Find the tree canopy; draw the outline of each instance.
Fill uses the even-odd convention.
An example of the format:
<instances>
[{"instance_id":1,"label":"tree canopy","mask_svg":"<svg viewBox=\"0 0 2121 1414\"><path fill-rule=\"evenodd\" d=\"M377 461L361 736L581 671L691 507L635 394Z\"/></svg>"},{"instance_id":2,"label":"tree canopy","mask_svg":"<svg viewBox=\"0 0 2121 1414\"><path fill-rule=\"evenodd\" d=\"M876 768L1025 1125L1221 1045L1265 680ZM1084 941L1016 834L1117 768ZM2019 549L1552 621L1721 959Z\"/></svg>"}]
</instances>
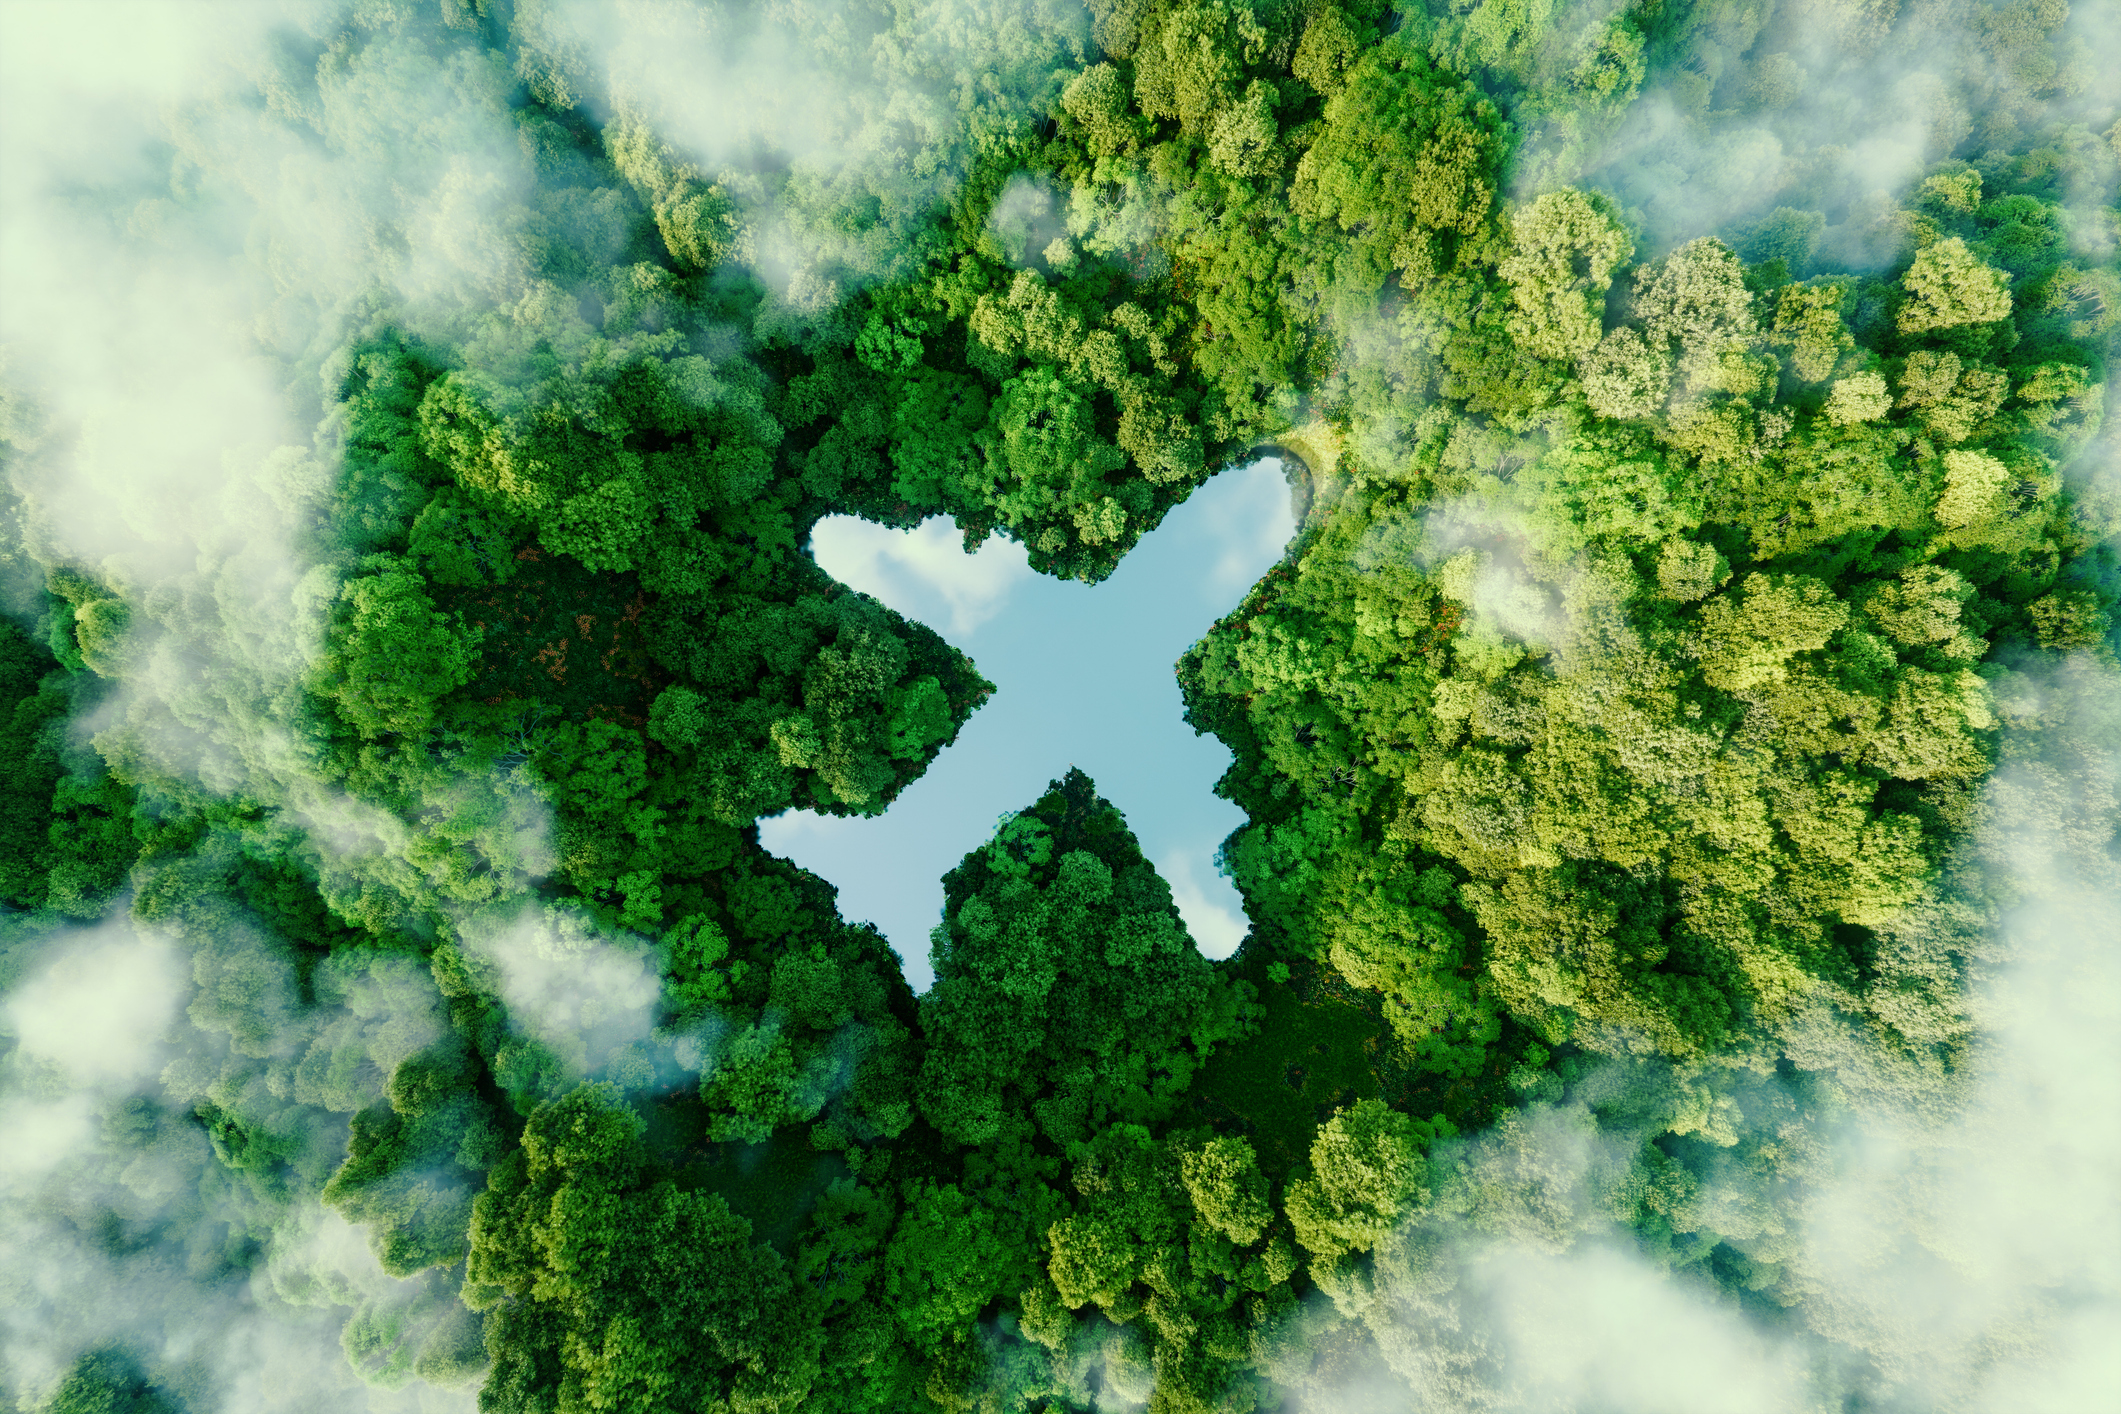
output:
<instances>
[{"instance_id":1,"label":"tree canopy","mask_svg":"<svg viewBox=\"0 0 2121 1414\"><path fill-rule=\"evenodd\" d=\"M1986 831L2022 816L2110 868L2110 761L2088 745L2114 673L2117 504L2099 441L2121 304L2121 117L2063 5L1972 6L1951 26L1890 4L1539 5L1266 0L629 7L594 44L567 6L351 4L279 31L139 149L154 178L65 189L145 251L241 238L262 303L239 337L309 440L227 463L180 553L111 551L64 492L109 433L25 394L1 406L0 985L9 994L0 1099L34 1136L0 1230L105 1282L190 1292L115 1335L65 1291L18 1286L56 1343L0 1386L24 1410L140 1411L212 1406L196 1310L339 1310L348 1385L475 1387L486 1411L1270 1410L1315 1400L1361 1360L1468 1410L1504 1402L1454 1254L1468 1232L1555 1251L1586 1235L1639 1252L1778 1332L1810 1331L1820 1407L1915 1407L1930 1387L1845 1309L1796 1233L1853 1107L1881 1095L1934 1117L1978 1068L1980 982L2019 886ZM873 816L922 775L994 689L957 648L816 566L808 536L827 514L1014 539L1040 573L1096 584L1205 479L1272 446L1301 465L1288 554L1174 665L1189 722L1232 752L1218 791L1246 815L1219 854L1249 917L1235 957L1205 959L1124 819L1077 770L1003 820L946 876L925 995L826 883L761 847L757 822L790 809ZM1915 155L1887 193L1848 148L1890 88ZM283 221L342 188L327 261ZM112 1037L75 1046L25 1015L74 1016L75 987Z\"/></svg>"}]
</instances>

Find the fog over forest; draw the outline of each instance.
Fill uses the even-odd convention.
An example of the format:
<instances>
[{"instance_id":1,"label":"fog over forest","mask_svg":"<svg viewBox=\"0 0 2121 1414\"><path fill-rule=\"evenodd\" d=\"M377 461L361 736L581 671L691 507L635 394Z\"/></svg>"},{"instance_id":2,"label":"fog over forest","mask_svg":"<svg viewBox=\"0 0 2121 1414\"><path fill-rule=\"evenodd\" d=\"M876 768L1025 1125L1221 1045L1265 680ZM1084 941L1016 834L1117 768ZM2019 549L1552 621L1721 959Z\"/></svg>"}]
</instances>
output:
<instances>
[{"instance_id":1,"label":"fog over forest","mask_svg":"<svg viewBox=\"0 0 2121 1414\"><path fill-rule=\"evenodd\" d=\"M42 1414L1016 1411L1913 1414L2091 1410L2121 1402L2121 442L2108 424L2121 293L2121 0L612 0L9 0L0 13L0 1409ZM979 660L1007 590L1112 602L1166 542L1267 456L1290 467L1290 505L1218 535L1293 540L1174 661L1170 733L1229 759L1211 797L1141 806L1145 776L1043 763L1000 819L945 840L921 797L1015 713L1001 664L1041 654L1034 627ZM927 952L774 847L817 817L855 839L915 829L942 877ZM941 564L932 624L821 569L852 543ZM1212 861L1236 897L1219 921L1160 833L1165 811L1237 821Z\"/></svg>"}]
</instances>

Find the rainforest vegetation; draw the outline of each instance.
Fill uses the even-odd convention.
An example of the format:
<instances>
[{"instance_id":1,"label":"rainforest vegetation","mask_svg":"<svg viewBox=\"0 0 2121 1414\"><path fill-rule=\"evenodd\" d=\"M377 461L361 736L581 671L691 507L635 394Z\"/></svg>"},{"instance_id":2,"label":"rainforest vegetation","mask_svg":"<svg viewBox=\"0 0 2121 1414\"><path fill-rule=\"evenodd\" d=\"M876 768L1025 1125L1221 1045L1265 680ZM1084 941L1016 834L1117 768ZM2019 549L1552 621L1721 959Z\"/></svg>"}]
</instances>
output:
<instances>
[{"instance_id":1,"label":"rainforest vegetation","mask_svg":"<svg viewBox=\"0 0 2121 1414\"><path fill-rule=\"evenodd\" d=\"M458 140L434 112L469 113L519 178L482 225L505 292L436 301L367 289L260 333L314 439L267 462L249 494L283 508L291 570L273 640L211 557L160 578L75 553L42 498L74 435L25 391L6 405L8 622L0 626L0 984L23 987L81 931L114 919L175 949L172 1058L23 1199L113 1262L143 1251L196 1287L336 1311L346 1360L376 1388L467 1388L491 1411L1291 1410L1344 1369L1378 1359L1440 1409L1510 1407L1479 1343L1406 1334L1450 1292L1443 1234L1616 1232L1674 1278L1829 1347L1821 1408L1903 1408L1890 1338L1831 1304L1787 1214L1824 1175L1824 1137L1866 1097L1945 1106L1976 1037L1966 991L2011 887L1977 838L2001 764L2043 783L2026 810L2068 816L2092 767L2062 726L2112 663L2120 498L2093 475L2121 304L2116 93L2063 0L1556 0L1108 0L1000 5L675 3L629 12L667 68L635 70L590 14L537 0L363 4L280 28L242 77L172 128L136 229L244 186L234 112L283 153L389 165ZM948 877L927 993L822 881L760 849L755 822L784 810L883 812L993 690L940 635L829 579L805 550L825 514L1014 538L1040 572L1095 583L1207 477L1272 447L1301 464L1300 529L1284 561L1176 664L1191 723L1234 753L1219 789L1248 815L1222 851L1252 925L1234 958L1206 961L1121 816L1076 772L999 824ZM142 1319L43 1382L9 1386L24 1411L220 1409L212 1380ZM812 148L708 139L685 64L707 54L783 70L826 110ZM309 1238L348 1223L394 1282L334 1287ZM49 1098L63 1082L24 1045L0 1039L7 1093ZM1846 146L1890 91L1898 167Z\"/></svg>"}]
</instances>

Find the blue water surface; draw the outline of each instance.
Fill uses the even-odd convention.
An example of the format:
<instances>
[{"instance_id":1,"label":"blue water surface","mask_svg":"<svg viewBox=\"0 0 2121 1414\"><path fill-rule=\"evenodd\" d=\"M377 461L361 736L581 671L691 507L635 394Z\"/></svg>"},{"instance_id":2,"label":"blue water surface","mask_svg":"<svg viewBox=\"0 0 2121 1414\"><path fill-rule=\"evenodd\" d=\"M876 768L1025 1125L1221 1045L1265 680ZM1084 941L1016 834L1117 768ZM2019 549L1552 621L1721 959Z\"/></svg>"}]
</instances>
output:
<instances>
[{"instance_id":1,"label":"blue water surface","mask_svg":"<svg viewBox=\"0 0 2121 1414\"><path fill-rule=\"evenodd\" d=\"M1058 581L1030 572L1021 546L996 538L966 556L951 522L939 517L902 533L843 516L819 522L811 551L827 573L933 628L971 657L997 691L923 775L878 818L834 818L796 810L760 823L762 843L836 885L843 917L875 922L899 954L916 991L932 982L927 936L941 917L941 876L990 836L1000 815L1032 805L1049 782L1076 765L1123 812L1147 855L1168 881L1195 942L1210 957L1234 952L1246 928L1237 892L1213 867L1215 849L1244 816L1211 790L1232 759L1226 747L1186 726L1173 669L1177 659L1281 557L1294 530L1283 464L1271 458L1214 478L1173 511L1100 586Z\"/></svg>"}]
</instances>

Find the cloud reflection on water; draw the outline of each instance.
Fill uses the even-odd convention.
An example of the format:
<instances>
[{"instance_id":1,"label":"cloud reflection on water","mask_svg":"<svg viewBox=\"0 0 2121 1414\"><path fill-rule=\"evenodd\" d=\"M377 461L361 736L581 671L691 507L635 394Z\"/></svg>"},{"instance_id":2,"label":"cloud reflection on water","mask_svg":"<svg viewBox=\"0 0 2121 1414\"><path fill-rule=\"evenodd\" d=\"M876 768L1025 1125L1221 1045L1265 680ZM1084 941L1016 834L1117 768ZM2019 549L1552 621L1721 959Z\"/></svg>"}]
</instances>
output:
<instances>
[{"instance_id":1,"label":"cloud reflection on water","mask_svg":"<svg viewBox=\"0 0 2121 1414\"><path fill-rule=\"evenodd\" d=\"M1186 726L1172 665L1282 554L1295 528L1282 463L1272 457L1216 477L1168 516L1101 586L1058 582L1030 572L1021 546L996 537L968 556L952 523L936 516L912 531L895 531L847 517L829 517L812 533L813 556L834 577L941 631L998 689L924 775L879 818L845 819L793 811L760 823L762 843L839 886L842 916L875 922L900 953L916 990L929 985L927 934L941 915L941 876L989 835L998 815L1030 805L1051 779L1078 765L1123 813L1169 885L1196 943L1211 957L1234 952L1247 927L1236 890L1212 865L1216 849L1244 816L1212 790L1231 759L1226 747Z\"/></svg>"}]
</instances>

